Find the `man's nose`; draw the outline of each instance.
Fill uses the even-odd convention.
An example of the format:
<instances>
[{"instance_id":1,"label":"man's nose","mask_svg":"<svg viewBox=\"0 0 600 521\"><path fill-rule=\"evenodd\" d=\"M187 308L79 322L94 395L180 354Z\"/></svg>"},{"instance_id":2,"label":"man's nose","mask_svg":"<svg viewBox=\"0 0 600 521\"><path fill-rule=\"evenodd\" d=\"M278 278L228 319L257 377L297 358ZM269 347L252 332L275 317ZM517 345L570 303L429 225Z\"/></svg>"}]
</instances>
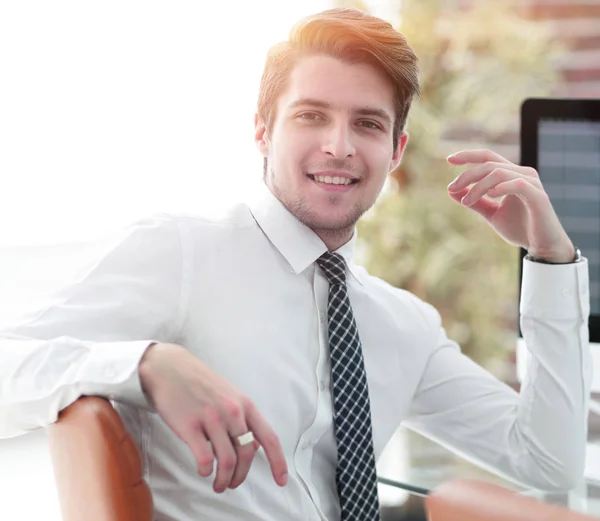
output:
<instances>
[{"instance_id":1,"label":"man's nose","mask_svg":"<svg viewBox=\"0 0 600 521\"><path fill-rule=\"evenodd\" d=\"M341 159L354 156L356 152L354 143L352 133L348 126L347 122L332 124L326 133L324 137L323 152L330 156Z\"/></svg>"}]
</instances>

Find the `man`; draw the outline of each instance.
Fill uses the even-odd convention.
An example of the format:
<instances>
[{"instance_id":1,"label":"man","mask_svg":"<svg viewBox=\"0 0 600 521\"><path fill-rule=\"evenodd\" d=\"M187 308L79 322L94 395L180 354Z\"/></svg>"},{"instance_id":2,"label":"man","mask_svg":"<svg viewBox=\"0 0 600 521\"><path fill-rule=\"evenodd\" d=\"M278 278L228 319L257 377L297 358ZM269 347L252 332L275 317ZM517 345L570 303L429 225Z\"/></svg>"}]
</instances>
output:
<instances>
[{"instance_id":1,"label":"man","mask_svg":"<svg viewBox=\"0 0 600 521\"><path fill-rule=\"evenodd\" d=\"M580 258L559 222L535 171L514 164L488 150L462 151L449 158L450 163L467 167L448 188L450 197L483 216L505 240L530 250L523 270L522 328L533 360L520 396L469 360L444 333L438 312L412 295L383 283L351 263L356 221L375 201L389 172L399 164L408 139L404 126L412 98L418 93L416 58L404 38L385 22L353 10L330 10L299 21L287 41L273 48L267 58L255 121L257 146L265 158L265 195L257 204L236 206L223 220L160 216L138 222L75 284L63 290L54 304L12 328L0 345L0 436L13 436L54 422L59 411L82 395L96 394L112 398L143 455L145 477L153 491L156 520L339 520L378 519L374 463L401 422L514 479L541 488L571 488L582 475L589 387L587 328L587 261Z\"/></svg>"}]
</instances>

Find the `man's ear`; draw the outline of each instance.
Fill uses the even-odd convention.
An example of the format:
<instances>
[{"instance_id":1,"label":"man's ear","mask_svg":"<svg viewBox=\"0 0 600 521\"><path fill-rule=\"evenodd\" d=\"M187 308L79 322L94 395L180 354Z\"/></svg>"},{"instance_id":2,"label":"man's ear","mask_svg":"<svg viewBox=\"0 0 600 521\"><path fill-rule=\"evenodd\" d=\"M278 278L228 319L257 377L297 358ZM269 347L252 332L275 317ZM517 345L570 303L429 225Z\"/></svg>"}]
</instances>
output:
<instances>
[{"instance_id":1,"label":"man's ear","mask_svg":"<svg viewBox=\"0 0 600 521\"><path fill-rule=\"evenodd\" d=\"M254 118L255 134L255 142L259 150L264 157L268 157L269 144L268 146L269 139L267 129L265 123L261 117L256 113Z\"/></svg>"},{"instance_id":2,"label":"man's ear","mask_svg":"<svg viewBox=\"0 0 600 521\"><path fill-rule=\"evenodd\" d=\"M392 157L390 164L390 172L394 170L400 163L402 156L407 144L409 136L407 132L403 131L398 138L398 142L396 150Z\"/></svg>"}]
</instances>

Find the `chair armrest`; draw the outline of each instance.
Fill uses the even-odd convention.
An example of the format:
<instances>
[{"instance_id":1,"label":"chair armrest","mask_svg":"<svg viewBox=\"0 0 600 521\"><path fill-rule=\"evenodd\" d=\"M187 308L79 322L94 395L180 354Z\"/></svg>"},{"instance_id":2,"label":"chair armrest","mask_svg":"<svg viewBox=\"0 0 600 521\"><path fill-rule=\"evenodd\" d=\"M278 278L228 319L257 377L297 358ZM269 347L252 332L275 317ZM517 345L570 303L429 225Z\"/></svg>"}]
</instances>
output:
<instances>
[{"instance_id":1,"label":"chair armrest","mask_svg":"<svg viewBox=\"0 0 600 521\"><path fill-rule=\"evenodd\" d=\"M457 479L444 484L428 495L425 501L429 521L535 521L539 520L548 521L593 521L593 518L533 499L493 484L467 479Z\"/></svg>"},{"instance_id":2,"label":"chair armrest","mask_svg":"<svg viewBox=\"0 0 600 521\"><path fill-rule=\"evenodd\" d=\"M126 430L121 419L108 400L95 396L81 398L62 411L57 422L49 427L49 447L64 521L152 521L153 508L151 492L143 477L142 463L137 447Z\"/></svg>"}]
</instances>

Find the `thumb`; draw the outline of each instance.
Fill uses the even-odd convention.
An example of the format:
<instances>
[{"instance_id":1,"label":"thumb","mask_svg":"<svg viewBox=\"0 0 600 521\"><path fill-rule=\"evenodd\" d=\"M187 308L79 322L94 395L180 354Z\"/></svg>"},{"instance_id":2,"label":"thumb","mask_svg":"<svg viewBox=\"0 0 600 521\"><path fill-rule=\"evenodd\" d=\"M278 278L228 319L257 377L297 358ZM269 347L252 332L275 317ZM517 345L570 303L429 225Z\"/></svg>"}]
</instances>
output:
<instances>
[{"instance_id":1,"label":"thumb","mask_svg":"<svg viewBox=\"0 0 600 521\"><path fill-rule=\"evenodd\" d=\"M469 189L470 188L463 188L463 189L456 192L455 192L448 190L448 193L451 198L460 203L461 199L468 193Z\"/></svg>"},{"instance_id":2,"label":"thumb","mask_svg":"<svg viewBox=\"0 0 600 521\"><path fill-rule=\"evenodd\" d=\"M487 220L489 220L497 209L498 203L483 197L474 204L470 206L466 207L470 209L483 216ZM460 204L463 197L469 192L469 188L465 188L461 190L456 192L448 191L450 197Z\"/></svg>"}]
</instances>

